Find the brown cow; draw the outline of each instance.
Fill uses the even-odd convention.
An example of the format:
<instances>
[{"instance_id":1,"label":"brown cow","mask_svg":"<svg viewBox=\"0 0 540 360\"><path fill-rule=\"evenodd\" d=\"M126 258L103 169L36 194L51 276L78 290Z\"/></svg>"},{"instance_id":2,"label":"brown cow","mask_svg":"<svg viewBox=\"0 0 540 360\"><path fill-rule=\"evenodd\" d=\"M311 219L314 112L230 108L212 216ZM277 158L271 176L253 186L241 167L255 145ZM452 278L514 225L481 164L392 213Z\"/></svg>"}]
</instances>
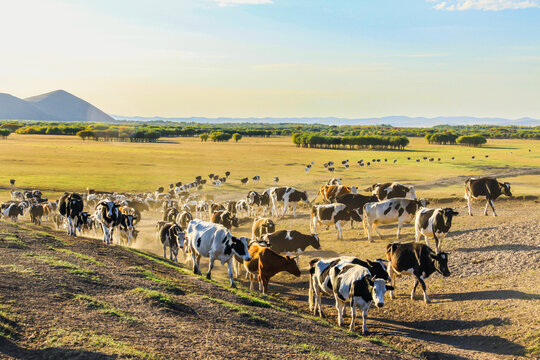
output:
<instances>
[{"instance_id":1,"label":"brown cow","mask_svg":"<svg viewBox=\"0 0 540 360\"><path fill-rule=\"evenodd\" d=\"M348 194L357 194L358 191L356 187L352 186L350 187L342 185L325 185L321 186L317 195L322 195L324 202L329 203L333 201L336 197Z\"/></svg>"},{"instance_id":2,"label":"brown cow","mask_svg":"<svg viewBox=\"0 0 540 360\"><path fill-rule=\"evenodd\" d=\"M255 240L260 240L264 234L273 233L275 230L275 224L271 219L267 218L258 218L258 217L254 219L254 220L252 228L252 239Z\"/></svg>"},{"instance_id":3,"label":"brown cow","mask_svg":"<svg viewBox=\"0 0 540 360\"><path fill-rule=\"evenodd\" d=\"M238 219L236 216L225 210L225 211L221 210L213 213L211 218L211 222L213 223L220 224L227 228L229 230L231 230L233 226L238 228Z\"/></svg>"},{"instance_id":4,"label":"brown cow","mask_svg":"<svg viewBox=\"0 0 540 360\"><path fill-rule=\"evenodd\" d=\"M263 295L267 293L268 283L271 277L282 271L286 271L297 277L300 277L301 271L293 258L289 256L282 256L276 253L271 248L260 246L258 244L254 244L248 249L252 260L248 261L244 261L244 266L250 275L250 289L252 289L254 276L257 275L259 283L259 290L262 288Z\"/></svg>"}]
</instances>

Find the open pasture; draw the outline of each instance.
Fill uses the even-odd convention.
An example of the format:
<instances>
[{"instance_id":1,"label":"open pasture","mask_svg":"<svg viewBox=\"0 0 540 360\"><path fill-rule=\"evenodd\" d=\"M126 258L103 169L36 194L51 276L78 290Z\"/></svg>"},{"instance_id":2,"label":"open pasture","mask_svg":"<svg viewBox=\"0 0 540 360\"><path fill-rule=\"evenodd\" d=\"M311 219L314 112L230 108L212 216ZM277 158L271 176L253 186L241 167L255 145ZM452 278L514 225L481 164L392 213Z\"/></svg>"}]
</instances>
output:
<instances>
[{"instance_id":1,"label":"open pasture","mask_svg":"<svg viewBox=\"0 0 540 360\"><path fill-rule=\"evenodd\" d=\"M409 278L397 278L396 300L387 299L385 308L370 310L368 325L373 334L398 348L427 359L491 359L538 355L540 336L538 308L540 301L540 238L538 234L540 219L540 205L534 197L540 196L540 143L533 141L491 140L482 148L429 145L422 139L412 138L407 151L363 151L310 149L296 148L288 138L246 138L238 143L201 143L197 138L176 138L154 144L83 142L75 137L55 136L14 135L5 141L0 141L0 158L4 171L0 174L1 200L8 200L9 178L17 179L16 188L40 188L53 199L65 190L84 191L87 187L99 190L135 192L150 191L177 181L190 182L196 176L231 171L231 178L220 190L207 185L204 192L215 195L216 200L241 200L250 189L260 191L273 185L272 178L277 175L282 186L288 185L307 190L311 200L320 186L332 177L341 177L345 185L354 185L362 189L376 182L395 181L415 185L417 197L436 199L429 207L450 206L459 212L442 247L450 252L450 279L434 274L425 282L432 301L429 305L409 298L413 281ZM310 259L352 254L361 258L384 258L386 244L395 241L395 225L381 226L383 238L374 237L374 243L368 242L358 222L353 230L345 223L344 241L337 241L335 229L320 228L321 251L310 249L300 257L301 278L280 274L271 280L269 288L271 297L295 306L302 312L307 312L308 263ZM484 201L473 202L474 217L466 216L466 202L462 200L464 177L494 173L512 184L512 192L518 199L501 198L494 203L500 217L482 216ZM161 216L160 212L144 213L139 229L141 233L135 247L163 255L154 235L155 223ZM308 206L302 206L296 219L290 215L275 219L277 230L293 229L309 233ZM250 236L252 219L244 218L233 234ZM330 323L336 322L333 300L326 297L323 303ZM260 184L240 185L239 178L261 175ZM401 241L414 240L414 228L409 224L403 229ZM225 268L216 263L216 280L226 284ZM321 164L331 160L337 164L335 174L325 170ZM357 160L371 161L380 158L381 162L367 168L358 166ZM316 163L307 175L303 169L311 160ZM349 158L350 169L345 171L340 162ZM434 162L422 160L424 156L434 158ZM203 258L202 271L206 270L207 262ZM417 289L417 298L421 299L421 291Z\"/></svg>"}]
</instances>

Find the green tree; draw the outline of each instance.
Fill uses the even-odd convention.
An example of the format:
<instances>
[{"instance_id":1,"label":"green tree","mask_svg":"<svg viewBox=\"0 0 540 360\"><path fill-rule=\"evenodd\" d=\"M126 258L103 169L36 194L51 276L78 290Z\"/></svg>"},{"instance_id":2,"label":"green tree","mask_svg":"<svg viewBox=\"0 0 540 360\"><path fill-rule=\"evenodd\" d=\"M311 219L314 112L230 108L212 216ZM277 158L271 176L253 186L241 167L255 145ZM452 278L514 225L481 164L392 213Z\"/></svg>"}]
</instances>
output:
<instances>
[{"instance_id":1,"label":"green tree","mask_svg":"<svg viewBox=\"0 0 540 360\"><path fill-rule=\"evenodd\" d=\"M199 136L201 140L201 142L206 142L208 140L209 136L209 134L207 133L203 133L199 135Z\"/></svg>"}]
</instances>

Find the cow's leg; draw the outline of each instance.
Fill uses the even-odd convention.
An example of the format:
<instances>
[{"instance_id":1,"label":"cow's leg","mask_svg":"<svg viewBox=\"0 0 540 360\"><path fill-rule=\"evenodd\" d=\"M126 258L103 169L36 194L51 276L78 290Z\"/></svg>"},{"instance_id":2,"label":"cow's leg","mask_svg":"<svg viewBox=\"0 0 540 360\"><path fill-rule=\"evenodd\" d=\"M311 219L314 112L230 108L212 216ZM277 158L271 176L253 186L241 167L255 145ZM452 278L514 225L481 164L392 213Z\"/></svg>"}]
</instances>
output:
<instances>
[{"instance_id":1,"label":"cow's leg","mask_svg":"<svg viewBox=\"0 0 540 360\"><path fill-rule=\"evenodd\" d=\"M351 305L350 303L351 311L351 321L349 330L353 332L355 331L356 310L356 302L354 296L353 296L351 300Z\"/></svg>"},{"instance_id":2,"label":"cow's leg","mask_svg":"<svg viewBox=\"0 0 540 360\"><path fill-rule=\"evenodd\" d=\"M493 216L497 216L497 213L496 213L494 205L493 200L492 201L490 198L489 203L493 211Z\"/></svg>"},{"instance_id":3,"label":"cow's leg","mask_svg":"<svg viewBox=\"0 0 540 360\"><path fill-rule=\"evenodd\" d=\"M488 199L486 199L486 204L484 212L485 217L486 216L488 215L487 210L488 212L488 207L490 204L490 200Z\"/></svg>"},{"instance_id":4,"label":"cow's leg","mask_svg":"<svg viewBox=\"0 0 540 360\"><path fill-rule=\"evenodd\" d=\"M354 222L355 221L351 220L351 229L354 229Z\"/></svg>"},{"instance_id":5,"label":"cow's leg","mask_svg":"<svg viewBox=\"0 0 540 360\"><path fill-rule=\"evenodd\" d=\"M262 292L263 294L267 294L268 285L269 281L269 277L259 274L260 280L260 284L262 284Z\"/></svg>"},{"instance_id":6,"label":"cow's leg","mask_svg":"<svg viewBox=\"0 0 540 360\"><path fill-rule=\"evenodd\" d=\"M363 320L363 327L362 325L363 334L365 335L369 334L369 331L367 327L367 322L368 312L370 304L368 304L363 310L362 318Z\"/></svg>"},{"instance_id":7,"label":"cow's leg","mask_svg":"<svg viewBox=\"0 0 540 360\"><path fill-rule=\"evenodd\" d=\"M322 301L321 297L322 295L320 290L318 286L316 286L316 308L318 309L319 315L321 318L325 318L326 317L325 314L322 309ZM314 311L315 313L315 308Z\"/></svg>"},{"instance_id":8,"label":"cow's leg","mask_svg":"<svg viewBox=\"0 0 540 360\"><path fill-rule=\"evenodd\" d=\"M295 261L298 267L299 267L299 254L297 254L295 258Z\"/></svg>"},{"instance_id":9,"label":"cow's leg","mask_svg":"<svg viewBox=\"0 0 540 360\"><path fill-rule=\"evenodd\" d=\"M419 282L418 280L419 279L415 277L413 288L411 294L411 300L414 300L415 298L415 292Z\"/></svg>"},{"instance_id":10,"label":"cow's leg","mask_svg":"<svg viewBox=\"0 0 540 360\"><path fill-rule=\"evenodd\" d=\"M364 216L362 223L363 224L364 232L365 233L367 233L368 241L372 242L371 235L371 231L370 233L371 227L371 225L367 217L368 216Z\"/></svg>"},{"instance_id":11,"label":"cow's leg","mask_svg":"<svg viewBox=\"0 0 540 360\"><path fill-rule=\"evenodd\" d=\"M195 250L194 252L192 248L191 254L192 256L193 266L193 270L194 274L200 274L198 258L199 259L201 258L195 254Z\"/></svg>"},{"instance_id":12,"label":"cow's leg","mask_svg":"<svg viewBox=\"0 0 540 360\"><path fill-rule=\"evenodd\" d=\"M289 200L284 199L283 205L283 209L281 217L284 217L288 209L289 204L288 201Z\"/></svg>"},{"instance_id":13,"label":"cow's leg","mask_svg":"<svg viewBox=\"0 0 540 360\"><path fill-rule=\"evenodd\" d=\"M164 241L163 248L163 255L164 253L163 257L166 259L167 258L166 253L166 246Z\"/></svg>"},{"instance_id":14,"label":"cow's leg","mask_svg":"<svg viewBox=\"0 0 540 360\"><path fill-rule=\"evenodd\" d=\"M472 211L472 200L470 195L469 195L467 196L466 196L468 204L468 212L470 216L473 216Z\"/></svg>"},{"instance_id":15,"label":"cow's leg","mask_svg":"<svg viewBox=\"0 0 540 360\"><path fill-rule=\"evenodd\" d=\"M387 272L390 277L390 282L392 287L395 289L395 280L396 274L392 267L391 262L392 261L390 261L387 266ZM390 290L389 293L391 299L395 299L394 290Z\"/></svg>"},{"instance_id":16,"label":"cow's leg","mask_svg":"<svg viewBox=\"0 0 540 360\"><path fill-rule=\"evenodd\" d=\"M415 225L415 242L418 242L419 241L421 236L421 232L419 228Z\"/></svg>"},{"instance_id":17,"label":"cow's leg","mask_svg":"<svg viewBox=\"0 0 540 360\"><path fill-rule=\"evenodd\" d=\"M316 217L312 217L310 223L310 233L313 234L315 233L316 229L316 225L315 221Z\"/></svg>"},{"instance_id":18,"label":"cow's leg","mask_svg":"<svg viewBox=\"0 0 540 360\"><path fill-rule=\"evenodd\" d=\"M380 239L382 239L382 235L378 228L378 224L373 224L373 227L378 235Z\"/></svg>"},{"instance_id":19,"label":"cow's leg","mask_svg":"<svg viewBox=\"0 0 540 360\"><path fill-rule=\"evenodd\" d=\"M436 248L436 252L439 253L440 251L440 244L441 242L437 236L435 232L435 230L433 230L433 235L435 242ZM426 242L429 247L429 244L427 242L427 236L426 238Z\"/></svg>"},{"instance_id":20,"label":"cow's leg","mask_svg":"<svg viewBox=\"0 0 540 360\"><path fill-rule=\"evenodd\" d=\"M250 273L247 273L248 276L249 274L250 284L250 290L254 289L253 288L254 275Z\"/></svg>"},{"instance_id":21,"label":"cow's leg","mask_svg":"<svg viewBox=\"0 0 540 360\"><path fill-rule=\"evenodd\" d=\"M232 288L236 288L236 286L234 282L233 272L232 265L233 258L230 258L228 262L228 273L230 281L230 284Z\"/></svg>"},{"instance_id":22,"label":"cow's leg","mask_svg":"<svg viewBox=\"0 0 540 360\"><path fill-rule=\"evenodd\" d=\"M335 226L337 230L337 239L339 240L343 240L343 236L341 226L341 221L337 221L335 224Z\"/></svg>"},{"instance_id":23,"label":"cow's leg","mask_svg":"<svg viewBox=\"0 0 540 360\"><path fill-rule=\"evenodd\" d=\"M398 220L397 236L397 238L398 242L399 241L401 228L402 226L402 221L400 220Z\"/></svg>"},{"instance_id":24,"label":"cow's leg","mask_svg":"<svg viewBox=\"0 0 540 360\"><path fill-rule=\"evenodd\" d=\"M296 203L293 208L293 216L296 217L296 210L298 203Z\"/></svg>"},{"instance_id":25,"label":"cow's leg","mask_svg":"<svg viewBox=\"0 0 540 360\"><path fill-rule=\"evenodd\" d=\"M209 266L208 271L206 277L207 279L211 279L211 272L214 266L214 262L215 260L214 255L211 251L209 254Z\"/></svg>"},{"instance_id":26,"label":"cow's leg","mask_svg":"<svg viewBox=\"0 0 540 360\"><path fill-rule=\"evenodd\" d=\"M339 299L337 294L335 294L336 306L335 304L337 311L338 315L337 318L338 326L343 326L343 311L344 303Z\"/></svg>"},{"instance_id":27,"label":"cow's leg","mask_svg":"<svg viewBox=\"0 0 540 360\"><path fill-rule=\"evenodd\" d=\"M422 276L421 275L418 279L418 280L420 283L421 284L424 296L424 300L426 304L430 303L431 302L427 294L426 290L426 286L424 280Z\"/></svg>"}]
</instances>

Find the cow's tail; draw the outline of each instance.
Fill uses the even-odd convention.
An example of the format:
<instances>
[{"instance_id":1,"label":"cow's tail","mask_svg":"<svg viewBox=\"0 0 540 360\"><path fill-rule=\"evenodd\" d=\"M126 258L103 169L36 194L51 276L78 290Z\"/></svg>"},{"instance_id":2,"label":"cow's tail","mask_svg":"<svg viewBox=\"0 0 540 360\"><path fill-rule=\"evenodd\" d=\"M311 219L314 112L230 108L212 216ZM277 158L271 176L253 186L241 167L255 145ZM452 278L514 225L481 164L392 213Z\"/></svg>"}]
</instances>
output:
<instances>
[{"instance_id":1,"label":"cow's tail","mask_svg":"<svg viewBox=\"0 0 540 360\"><path fill-rule=\"evenodd\" d=\"M472 179L468 178L465 182L465 195L464 197L465 199L469 199L470 195L469 189L470 185L470 180Z\"/></svg>"}]
</instances>

